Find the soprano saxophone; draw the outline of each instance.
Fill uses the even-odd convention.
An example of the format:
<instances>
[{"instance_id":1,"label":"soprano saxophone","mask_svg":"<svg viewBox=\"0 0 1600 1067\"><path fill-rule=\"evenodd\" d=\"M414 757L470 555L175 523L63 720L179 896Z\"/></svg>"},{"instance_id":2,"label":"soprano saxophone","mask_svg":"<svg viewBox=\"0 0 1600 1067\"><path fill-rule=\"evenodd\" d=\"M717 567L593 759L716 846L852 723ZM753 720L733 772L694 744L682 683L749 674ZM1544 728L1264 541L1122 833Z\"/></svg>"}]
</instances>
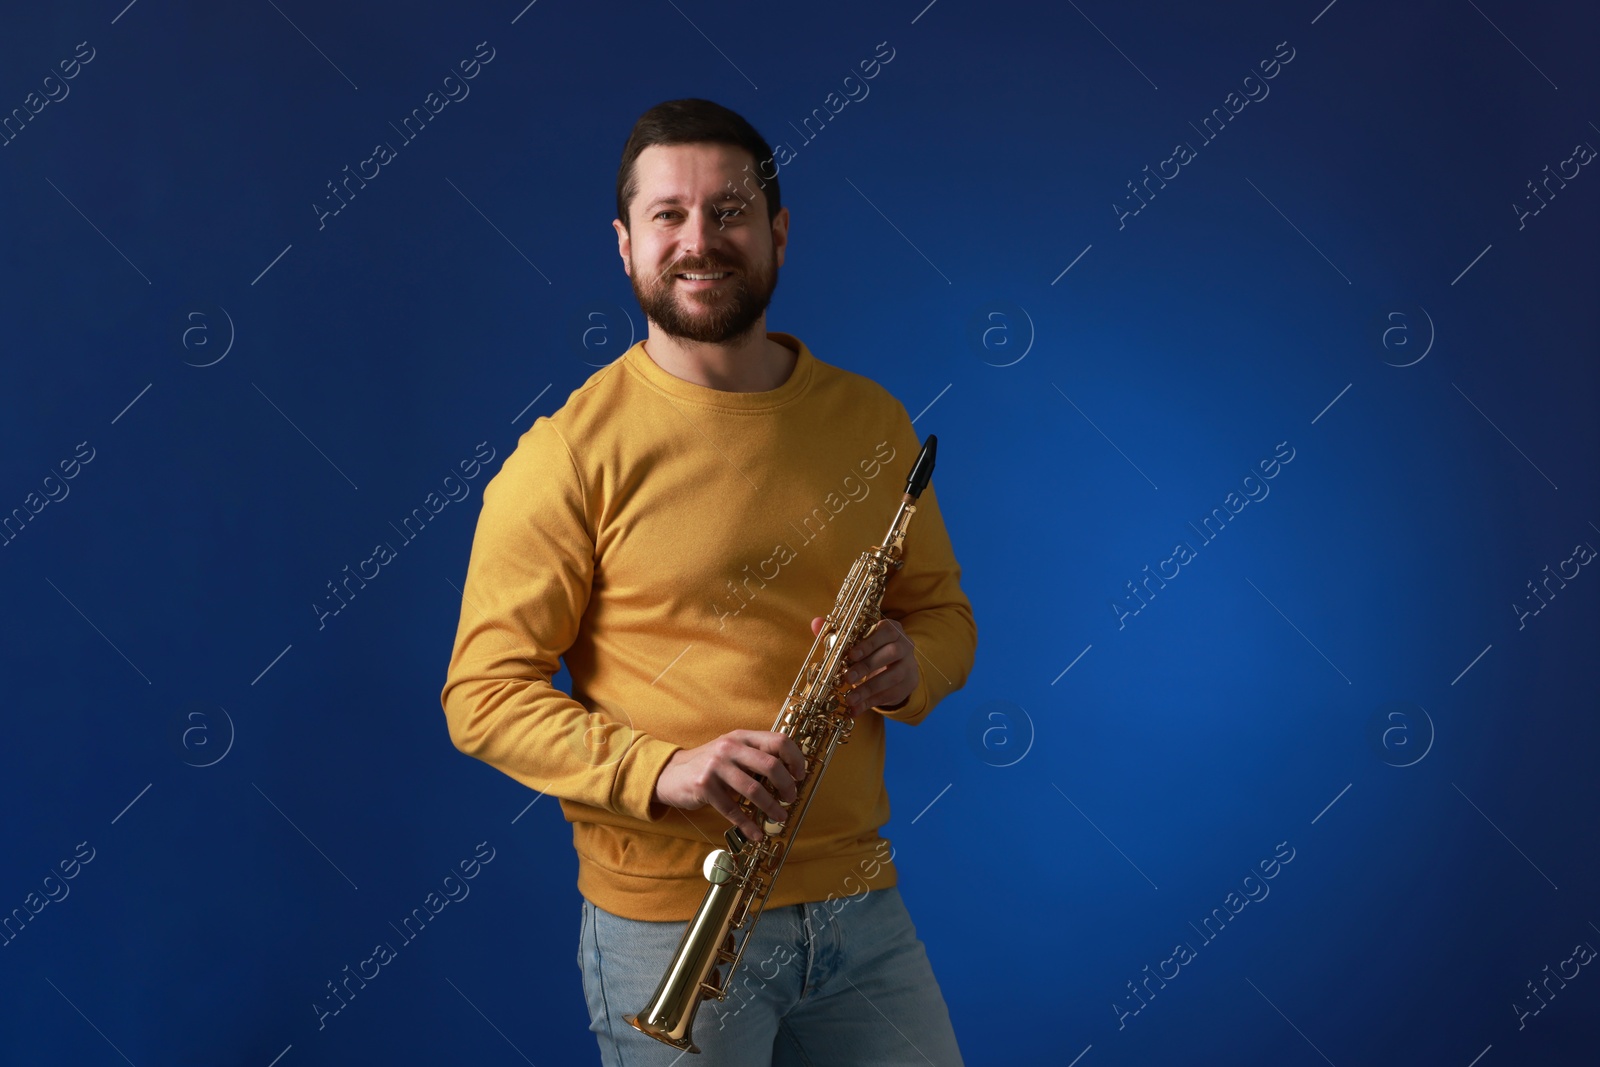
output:
<instances>
[{"instance_id":1,"label":"soprano saxophone","mask_svg":"<svg viewBox=\"0 0 1600 1067\"><path fill-rule=\"evenodd\" d=\"M835 749L847 740L854 721L845 706L845 653L878 623L887 577L903 565L903 539L916 503L932 476L937 438L929 434L911 471L902 500L883 543L864 551L853 564L771 729L788 736L806 760L806 773L787 809L799 807L785 823L773 822L747 798L739 798L739 806L762 827L763 839L753 843L735 826L725 830L726 848L715 849L705 858L702 871L709 885L701 906L689 924L651 1000L643 1011L625 1016L626 1022L649 1036L681 1050L699 1054L690 1034L694 1018L703 999L724 999L785 858ZM719 980L716 967L729 963L725 977ZM744 934L735 947L734 931L742 929Z\"/></svg>"}]
</instances>

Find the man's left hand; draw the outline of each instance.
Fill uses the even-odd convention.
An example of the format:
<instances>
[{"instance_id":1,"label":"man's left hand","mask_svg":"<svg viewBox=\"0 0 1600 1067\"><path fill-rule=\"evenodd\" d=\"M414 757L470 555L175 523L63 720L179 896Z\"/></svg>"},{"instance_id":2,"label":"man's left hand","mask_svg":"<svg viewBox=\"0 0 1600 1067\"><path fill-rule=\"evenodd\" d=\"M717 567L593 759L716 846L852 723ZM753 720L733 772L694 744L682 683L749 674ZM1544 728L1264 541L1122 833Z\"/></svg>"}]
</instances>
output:
<instances>
[{"instance_id":1,"label":"man's left hand","mask_svg":"<svg viewBox=\"0 0 1600 1067\"><path fill-rule=\"evenodd\" d=\"M844 660L849 666L845 675L846 682L853 686L847 698L847 706L855 716L875 707L895 711L907 701L920 682L920 673L911 641L896 621L884 618L848 650ZM822 616L811 620L811 630L815 637L826 620Z\"/></svg>"}]
</instances>

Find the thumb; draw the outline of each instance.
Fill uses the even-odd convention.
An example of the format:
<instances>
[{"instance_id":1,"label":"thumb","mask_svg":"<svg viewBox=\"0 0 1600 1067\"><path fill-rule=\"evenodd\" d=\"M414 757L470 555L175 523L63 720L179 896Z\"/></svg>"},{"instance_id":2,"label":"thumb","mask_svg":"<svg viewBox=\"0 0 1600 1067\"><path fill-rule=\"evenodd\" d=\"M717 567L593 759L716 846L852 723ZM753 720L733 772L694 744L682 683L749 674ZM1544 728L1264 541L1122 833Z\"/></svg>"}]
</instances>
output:
<instances>
[{"instance_id":1,"label":"thumb","mask_svg":"<svg viewBox=\"0 0 1600 1067\"><path fill-rule=\"evenodd\" d=\"M818 634L825 621L825 617L814 617L811 621L811 630L814 636Z\"/></svg>"}]
</instances>

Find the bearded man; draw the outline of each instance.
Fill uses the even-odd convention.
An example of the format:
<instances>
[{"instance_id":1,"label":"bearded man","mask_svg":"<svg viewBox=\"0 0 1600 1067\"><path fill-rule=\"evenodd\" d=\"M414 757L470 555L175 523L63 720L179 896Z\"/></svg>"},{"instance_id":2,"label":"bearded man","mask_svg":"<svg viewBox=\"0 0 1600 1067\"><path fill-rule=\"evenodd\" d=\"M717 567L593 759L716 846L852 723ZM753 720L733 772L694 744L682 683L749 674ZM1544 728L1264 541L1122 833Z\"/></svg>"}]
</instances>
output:
<instances>
[{"instance_id":1,"label":"bearded man","mask_svg":"<svg viewBox=\"0 0 1600 1067\"><path fill-rule=\"evenodd\" d=\"M617 249L648 324L648 336L585 381L553 415L537 418L484 491L442 703L453 744L532 789L558 797L577 851L582 984L605 1065L672 1064L683 1054L623 1021L645 1007L707 889L701 864L731 824L752 841L763 834L740 800L781 824L807 764L789 737L769 728L852 562L887 530L920 443L904 406L872 379L820 361L796 336L766 330L766 313L786 251L789 223L769 145L740 115L705 99L660 103L640 116L624 148L617 180ZM693 1026L701 1064L958 1065L962 1062L945 1003L899 892L891 848L879 832L890 816L883 774L887 720L913 726L967 679L976 651L976 623L931 484L882 601L883 620L848 652L852 735L832 756L725 999L708 1001ZM571 674L570 694L552 685L561 658Z\"/></svg>"}]
</instances>

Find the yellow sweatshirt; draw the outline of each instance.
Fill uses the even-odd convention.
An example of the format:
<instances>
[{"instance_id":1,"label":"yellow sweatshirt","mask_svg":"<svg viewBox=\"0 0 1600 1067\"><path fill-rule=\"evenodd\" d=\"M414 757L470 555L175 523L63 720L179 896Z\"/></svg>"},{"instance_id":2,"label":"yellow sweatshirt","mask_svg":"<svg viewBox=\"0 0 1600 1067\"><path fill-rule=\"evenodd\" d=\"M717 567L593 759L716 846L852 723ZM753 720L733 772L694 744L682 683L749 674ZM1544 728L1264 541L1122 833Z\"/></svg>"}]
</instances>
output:
<instances>
[{"instance_id":1,"label":"yellow sweatshirt","mask_svg":"<svg viewBox=\"0 0 1600 1067\"><path fill-rule=\"evenodd\" d=\"M854 559L885 536L921 444L904 406L870 379L820 361L791 334L767 334L798 354L790 378L769 392L726 392L684 381L658 367L639 343L593 375L551 416L537 418L485 488L465 581L458 631L441 698L453 744L533 789L559 798L579 856L578 890L593 904L629 919L690 919L706 891L701 862L731 824L711 806L688 812L654 801L654 783L671 755L737 729L769 730L813 642L810 619L827 613ZM907 527L903 567L889 575L882 608L914 641L921 681L902 708L863 715L830 761L768 901L769 906L824 900L896 884L879 829L891 814L884 781L885 717L914 725L968 677L976 652L976 627L932 483ZM563 657L572 679L570 696L551 685Z\"/></svg>"}]
</instances>

